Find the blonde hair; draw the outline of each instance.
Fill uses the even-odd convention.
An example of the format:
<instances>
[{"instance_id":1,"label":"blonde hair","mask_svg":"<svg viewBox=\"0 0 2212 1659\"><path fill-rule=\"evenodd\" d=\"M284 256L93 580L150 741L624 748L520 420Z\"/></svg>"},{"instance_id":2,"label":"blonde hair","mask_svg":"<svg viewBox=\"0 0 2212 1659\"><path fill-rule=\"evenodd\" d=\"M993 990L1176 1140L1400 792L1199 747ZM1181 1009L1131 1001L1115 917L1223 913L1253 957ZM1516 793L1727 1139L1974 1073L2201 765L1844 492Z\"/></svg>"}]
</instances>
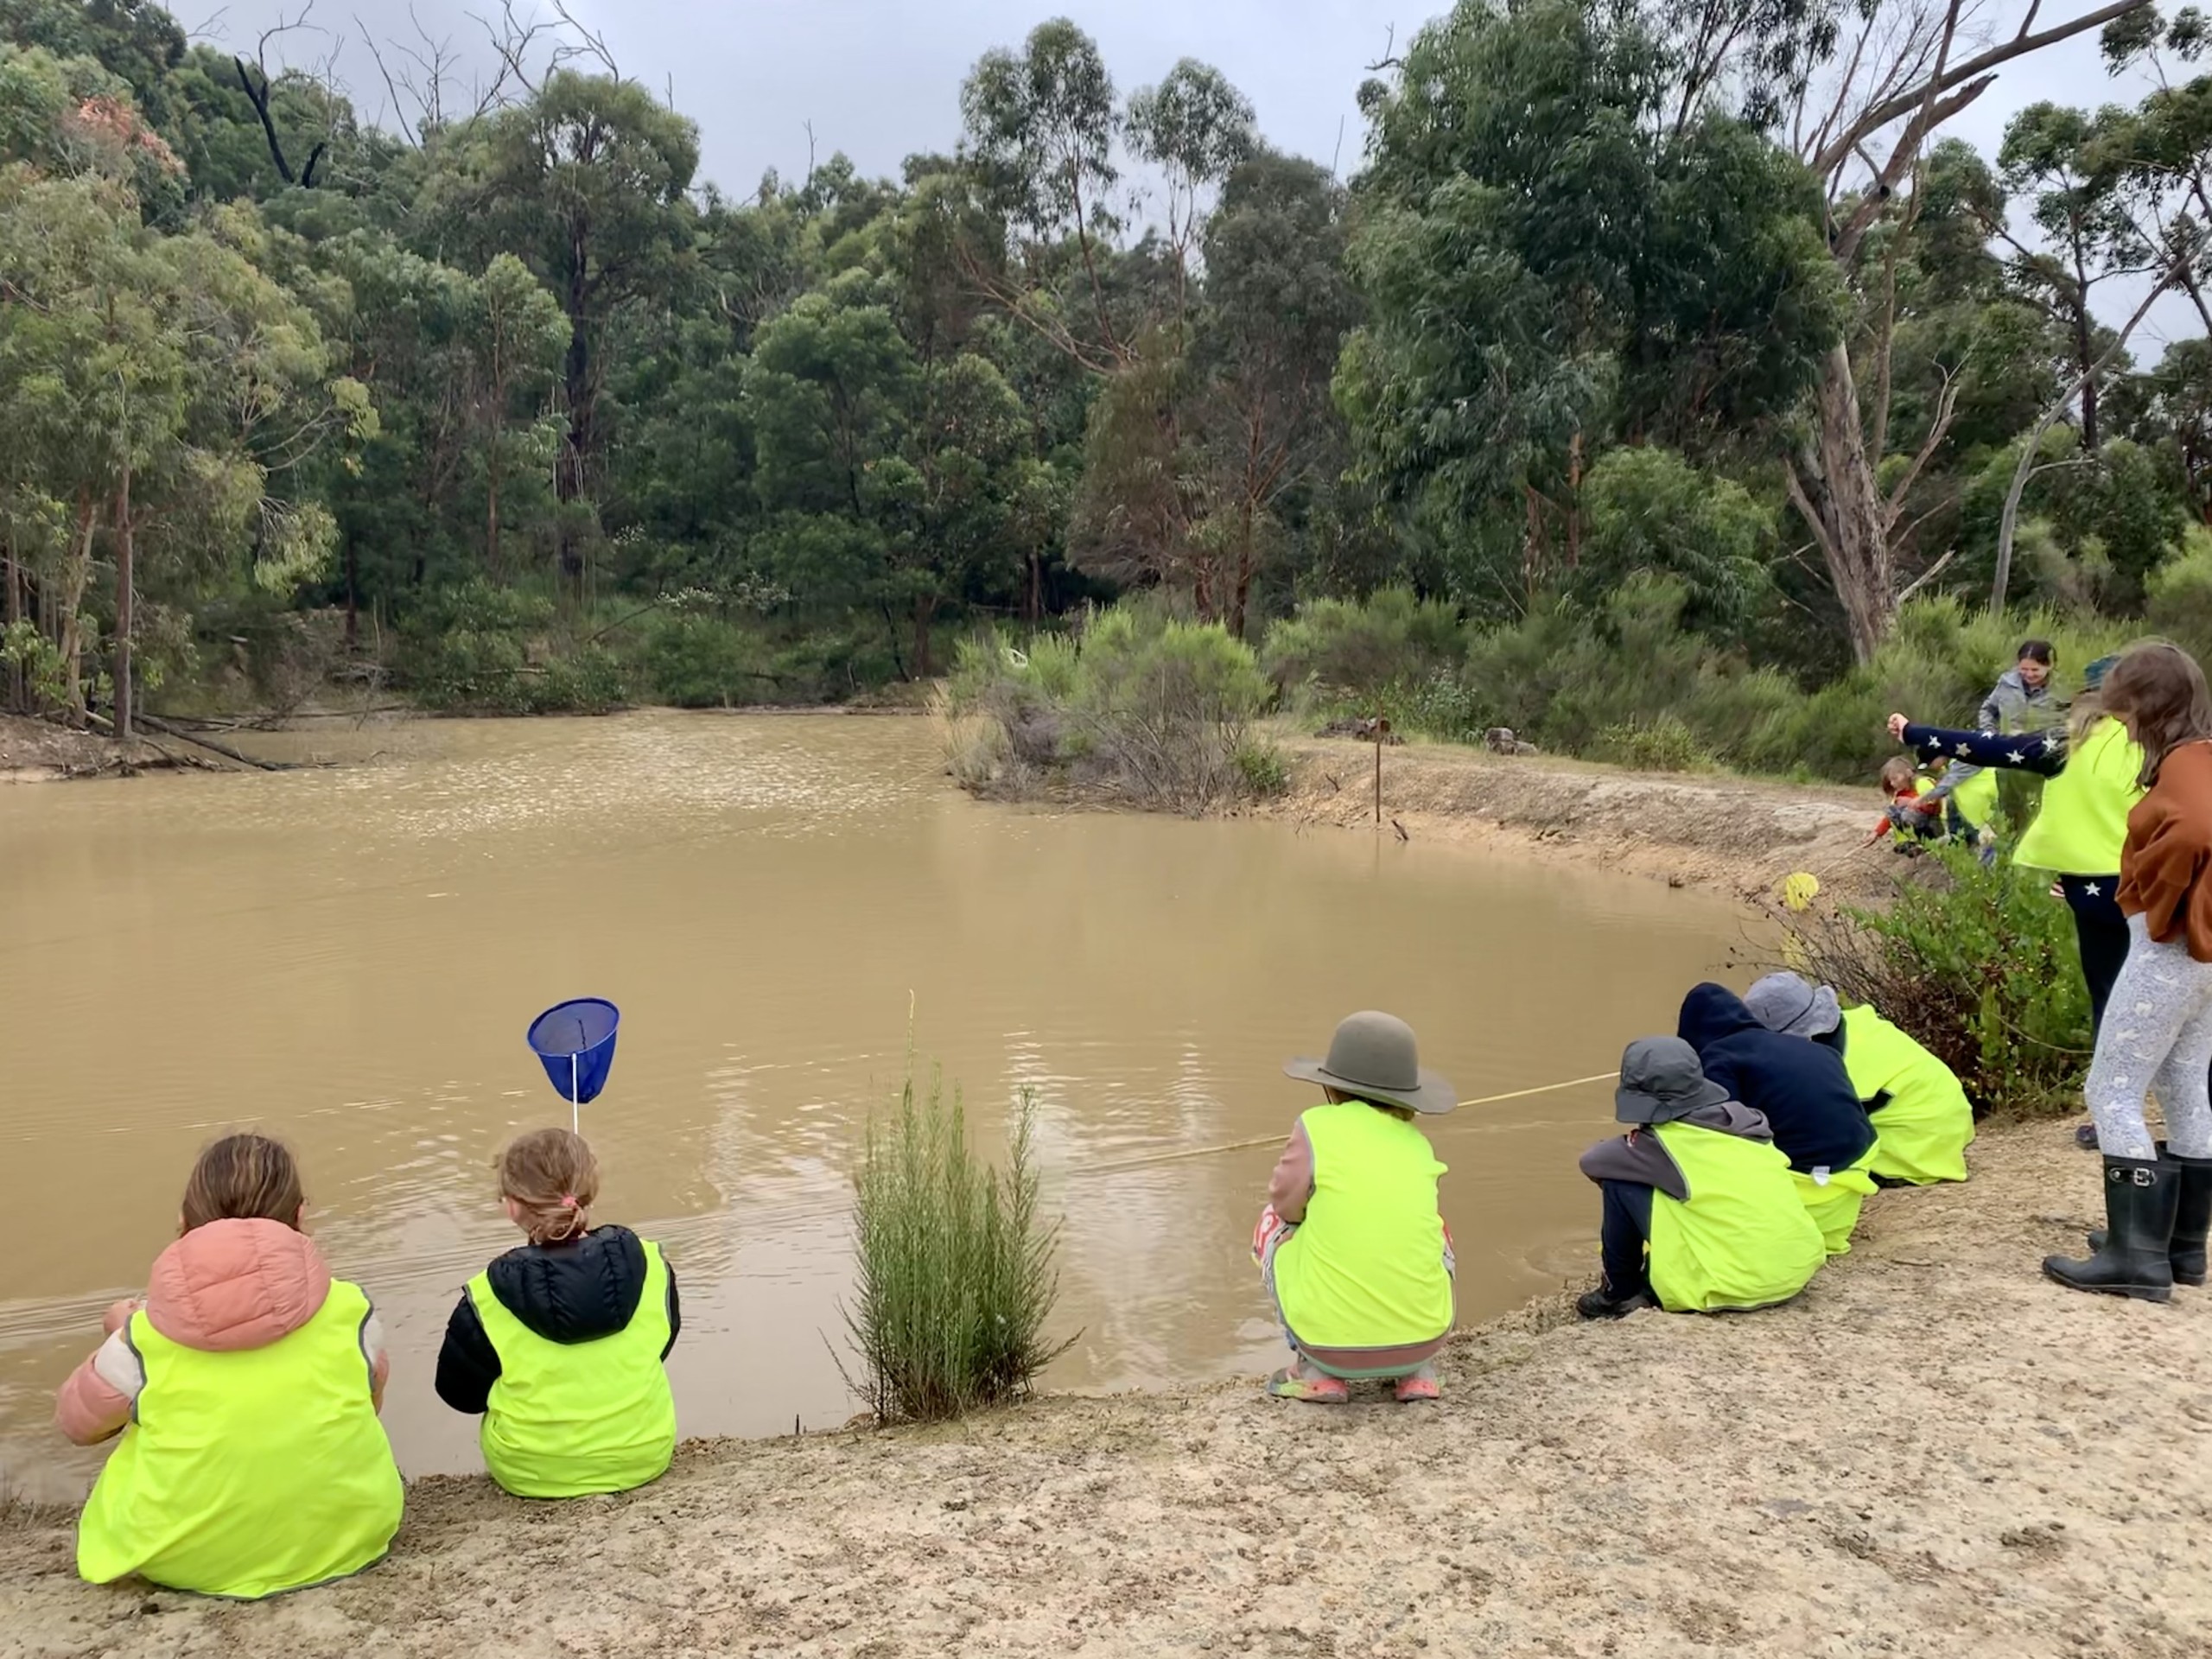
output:
<instances>
[{"instance_id":1,"label":"blonde hair","mask_svg":"<svg viewBox=\"0 0 2212 1659\"><path fill-rule=\"evenodd\" d=\"M1902 756L1896 756L1885 762L1880 772L1880 785L1885 791L1895 794L1914 783L1917 776L1917 769L1911 760Z\"/></svg>"},{"instance_id":2,"label":"blonde hair","mask_svg":"<svg viewBox=\"0 0 2212 1659\"><path fill-rule=\"evenodd\" d=\"M598 1194L599 1175L596 1160L586 1141L570 1131L550 1128L521 1135L505 1147L496 1165L502 1197L515 1203L523 1212L520 1221L533 1244L559 1243L582 1236L589 1229L588 1211Z\"/></svg>"},{"instance_id":3,"label":"blonde hair","mask_svg":"<svg viewBox=\"0 0 2212 1659\"><path fill-rule=\"evenodd\" d=\"M2101 686L2098 690L2084 690L2075 696L2068 715L2067 729L2069 748L2077 748L2085 741L2089 732L2107 715L2103 691Z\"/></svg>"},{"instance_id":4,"label":"blonde hair","mask_svg":"<svg viewBox=\"0 0 2212 1659\"><path fill-rule=\"evenodd\" d=\"M199 1156L188 1179L181 1210L181 1235L216 1221L228 1219L269 1219L296 1229L305 1201L296 1160L283 1142L256 1134L244 1133L226 1136L208 1146Z\"/></svg>"}]
</instances>

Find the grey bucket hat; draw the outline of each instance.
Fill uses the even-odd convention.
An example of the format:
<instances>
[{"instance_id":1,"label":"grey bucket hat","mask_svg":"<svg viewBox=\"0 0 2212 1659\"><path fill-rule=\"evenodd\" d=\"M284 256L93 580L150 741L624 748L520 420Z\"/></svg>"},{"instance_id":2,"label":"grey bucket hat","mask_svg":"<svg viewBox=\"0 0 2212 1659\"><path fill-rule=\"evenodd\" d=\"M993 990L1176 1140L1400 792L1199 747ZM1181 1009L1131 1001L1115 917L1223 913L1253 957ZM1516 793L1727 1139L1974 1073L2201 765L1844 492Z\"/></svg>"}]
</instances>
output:
<instances>
[{"instance_id":1,"label":"grey bucket hat","mask_svg":"<svg viewBox=\"0 0 2212 1659\"><path fill-rule=\"evenodd\" d=\"M1348 1016L1337 1028L1325 1059L1295 1058L1283 1067L1287 1076L1322 1085L1371 1103L1398 1105L1427 1116L1450 1112L1457 1103L1456 1091L1446 1079L1419 1066L1415 1034L1404 1021L1387 1014L1368 1010Z\"/></svg>"},{"instance_id":2,"label":"grey bucket hat","mask_svg":"<svg viewBox=\"0 0 2212 1659\"><path fill-rule=\"evenodd\" d=\"M1634 1126L1675 1122L1703 1107L1721 1103L1729 1098L1726 1090L1704 1076L1696 1052L1688 1042L1674 1037L1654 1037L1630 1043L1624 1053L1616 1094L1616 1121Z\"/></svg>"},{"instance_id":3,"label":"grey bucket hat","mask_svg":"<svg viewBox=\"0 0 2212 1659\"><path fill-rule=\"evenodd\" d=\"M1813 1039L1835 1032L1842 1019L1837 994L1828 986L1815 987L1795 973L1779 972L1763 977L1750 988L1744 999L1747 1009L1768 1028L1780 1033Z\"/></svg>"}]
</instances>

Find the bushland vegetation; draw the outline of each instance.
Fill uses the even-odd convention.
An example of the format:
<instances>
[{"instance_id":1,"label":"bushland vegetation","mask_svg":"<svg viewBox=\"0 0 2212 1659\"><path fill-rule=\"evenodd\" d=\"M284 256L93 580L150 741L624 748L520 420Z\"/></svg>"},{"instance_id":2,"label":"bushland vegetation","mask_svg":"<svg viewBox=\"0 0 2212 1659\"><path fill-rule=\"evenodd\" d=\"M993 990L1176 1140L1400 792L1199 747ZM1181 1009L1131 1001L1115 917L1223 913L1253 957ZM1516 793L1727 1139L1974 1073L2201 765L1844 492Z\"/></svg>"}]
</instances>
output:
<instances>
[{"instance_id":1,"label":"bushland vegetation","mask_svg":"<svg viewBox=\"0 0 2212 1659\"><path fill-rule=\"evenodd\" d=\"M0 0L0 701L96 728L210 699L296 706L332 680L489 712L851 698L940 677L978 626L1008 632L1033 664L1090 607L1134 594L1180 617L1054 716L1068 741L1115 750L1069 760L1152 778L1159 683L1182 674L1243 724L1249 650L1294 708L1385 705L1402 726L1449 736L1503 722L1547 746L1647 764L1851 773L1893 688L1954 708L2031 626L2083 651L2145 625L2204 639L2212 595L2212 349L2206 251L2212 127L2200 14L2126 3L1990 32L1972 0L1661 5L1655 0L1461 0L1400 43L1362 91L1365 140L1339 170L1273 149L1230 78L1197 61L1124 89L1093 40L1061 19L980 59L957 91L958 142L875 179L833 152L798 179L706 181L693 122L566 15L504 9L473 79L435 41L379 42L378 124L334 75L312 26L226 52L148 0ZM2015 110L1987 154L1952 130L2025 59L2091 32L2120 81ZM1162 786L1181 798L1271 771L1264 753L1235 747Z\"/></svg>"}]
</instances>

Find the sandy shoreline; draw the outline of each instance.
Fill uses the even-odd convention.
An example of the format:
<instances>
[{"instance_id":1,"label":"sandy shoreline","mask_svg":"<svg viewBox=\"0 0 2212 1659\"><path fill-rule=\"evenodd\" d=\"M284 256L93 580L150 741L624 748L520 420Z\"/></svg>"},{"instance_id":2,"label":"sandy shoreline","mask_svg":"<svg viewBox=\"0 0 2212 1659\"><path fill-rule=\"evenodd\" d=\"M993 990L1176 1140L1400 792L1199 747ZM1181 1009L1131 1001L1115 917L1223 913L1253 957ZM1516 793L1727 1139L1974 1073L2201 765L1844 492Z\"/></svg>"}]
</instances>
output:
<instances>
[{"instance_id":1,"label":"sandy shoreline","mask_svg":"<svg viewBox=\"0 0 2212 1659\"><path fill-rule=\"evenodd\" d=\"M0 1524L0 1654L32 1656L468 1655L1370 1654L2201 1656L2212 1622L2212 1297L2184 1290L2164 1308L2066 1294L2039 1279L2039 1255L2075 1238L2097 1199L2094 1165L2049 1124L1986 1135L1967 1187L1878 1195L1854 1249L1793 1306L1752 1317L1575 1325L1557 1297L1460 1338L1448 1356L1440 1408L1398 1408L1377 1396L1338 1412L1266 1402L1249 1382L1169 1395L1055 1399L950 1428L688 1445L669 1477L643 1493L563 1508L510 1501L479 1478L418 1481L394 1556L355 1580L252 1608L74 1580L67 1516L17 1515Z\"/></svg>"}]
</instances>

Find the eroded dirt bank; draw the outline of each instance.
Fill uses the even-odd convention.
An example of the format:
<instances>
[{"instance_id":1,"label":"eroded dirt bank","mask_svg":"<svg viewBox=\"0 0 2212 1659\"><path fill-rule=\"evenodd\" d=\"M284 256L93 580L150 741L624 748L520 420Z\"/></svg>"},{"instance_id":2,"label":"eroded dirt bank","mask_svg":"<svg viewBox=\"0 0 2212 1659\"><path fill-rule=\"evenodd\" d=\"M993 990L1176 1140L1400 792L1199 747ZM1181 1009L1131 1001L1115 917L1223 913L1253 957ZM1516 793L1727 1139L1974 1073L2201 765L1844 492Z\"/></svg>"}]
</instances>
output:
<instances>
[{"instance_id":1,"label":"eroded dirt bank","mask_svg":"<svg viewBox=\"0 0 2212 1659\"><path fill-rule=\"evenodd\" d=\"M2212 1300L2186 1290L2164 1308L2066 1294L2038 1278L2039 1255L2069 1243L2097 1199L2094 1164L2047 1126L1986 1136L1968 1187L1878 1197L1854 1250L1793 1306L1754 1317L1573 1325L1559 1298L1465 1338L1450 1355L1440 1408L1402 1409L1377 1398L1337 1412L1265 1402L1249 1383L1169 1395L1055 1400L950 1429L689 1446L663 1483L632 1497L563 1507L514 1503L477 1479L419 1482L393 1558L356 1580L253 1608L74 1580L67 1516L22 1517L0 1525L0 1652L13 1656L360 1656L1127 1654L1406 1655L2201 1656L2212 1619Z\"/></svg>"},{"instance_id":2,"label":"eroded dirt bank","mask_svg":"<svg viewBox=\"0 0 2212 1659\"><path fill-rule=\"evenodd\" d=\"M1789 873L1810 870L1830 893L1866 894L1884 891L1897 861L1886 848L1862 849L1868 830L1880 818L1881 803L1874 792L1739 779L1640 773L1548 757L1505 758L1468 748L1409 743L1383 749L1383 835L1393 835L1392 820L1414 839L1497 840L1538 855L1601 861L1613 868L1747 898L1766 898ZM1281 740L1291 765L1290 788L1265 813L1303 823L1373 829L1373 747L1359 741L1296 737Z\"/></svg>"}]
</instances>

